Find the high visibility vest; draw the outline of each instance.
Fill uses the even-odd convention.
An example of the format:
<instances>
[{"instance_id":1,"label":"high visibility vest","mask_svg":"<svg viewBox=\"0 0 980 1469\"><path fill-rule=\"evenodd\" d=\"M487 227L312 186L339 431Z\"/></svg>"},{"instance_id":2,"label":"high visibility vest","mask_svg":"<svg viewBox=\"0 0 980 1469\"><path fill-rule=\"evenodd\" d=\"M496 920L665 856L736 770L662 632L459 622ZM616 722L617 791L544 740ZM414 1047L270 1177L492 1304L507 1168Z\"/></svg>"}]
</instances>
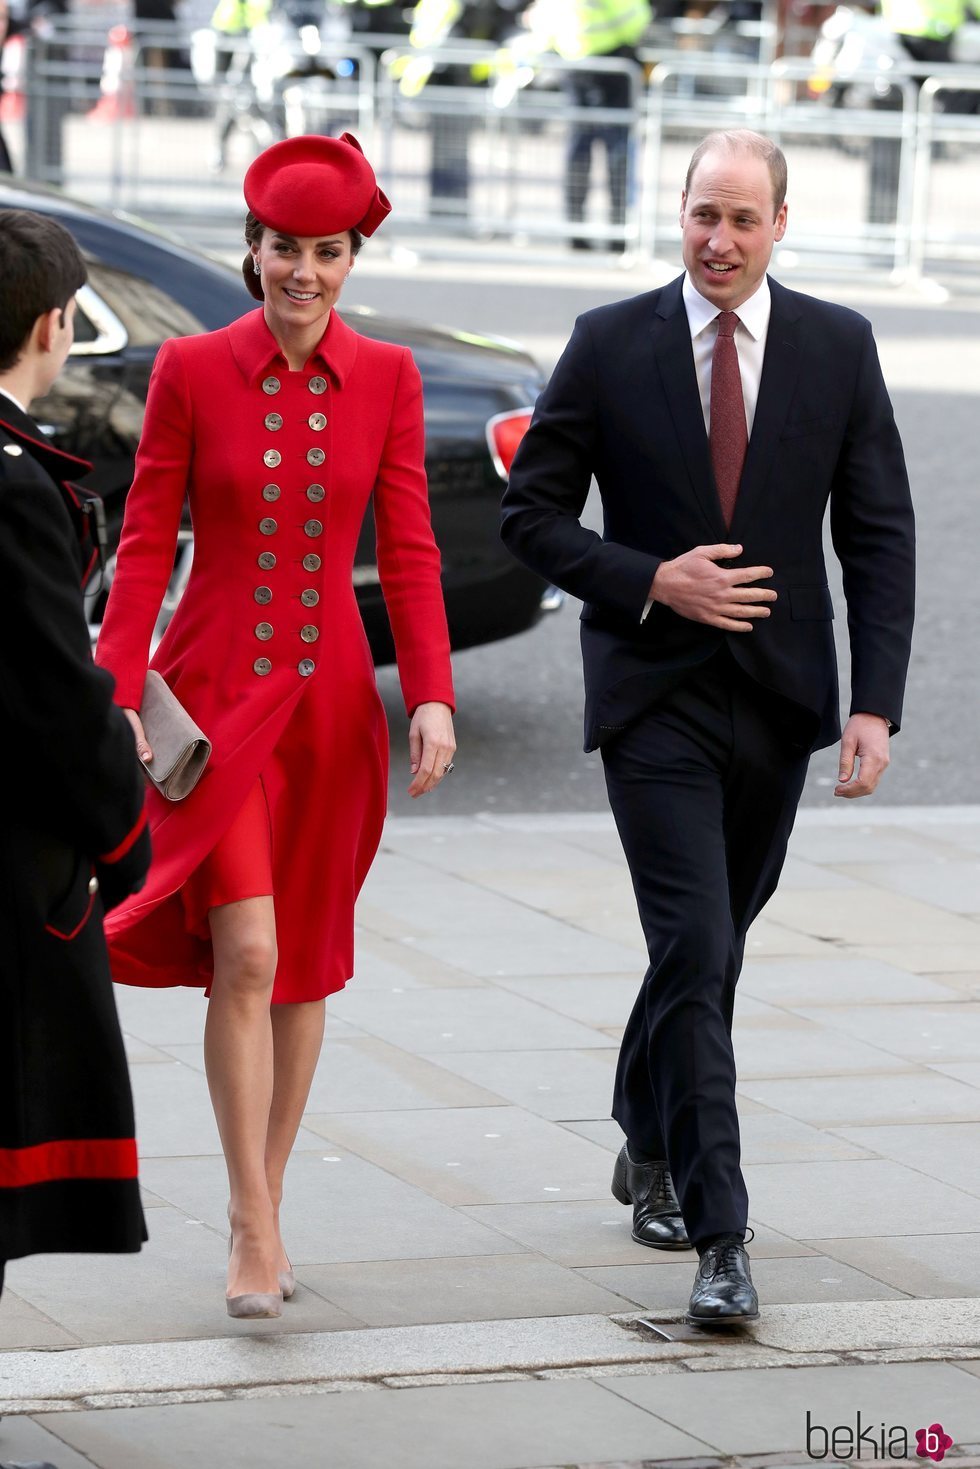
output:
<instances>
[{"instance_id":1,"label":"high visibility vest","mask_svg":"<svg viewBox=\"0 0 980 1469\"><path fill-rule=\"evenodd\" d=\"M591 56L605 55L625 46L635 46L642 39L652 19L652 9L649 0L538 0L530 15L533 35L542 49L553 49L565 59L578 60Z\"/></svg>"},{"instance_id":2,"label":"high visibility vest","mask_svg":"<svg viewBox=\"0 0 980 1469\"><path fill-rule=\"evenodd\" d=\"M242 35L263 24L268 20L271 7L270 0L219 0L211 19L211 27L219 33L231 35Z\"/></svg>"},{"instance_id":3,"label":"high visibility vest","mask_svg":"<svg viewBox=\"0 0 980 1469\"><path fill-rule=\"evenodd\" d=\"M419 0L413 13L410 37L410 45L424 50L445 43L453 26L463 13L464 7L463 0Z\"/></svg>"},{"instance_id":4,"label":"high visibility vest","mask_svg":"<svg viewBox=\"0 0 980 1469\"><path fill-rule=\"evenodd\" d=\"M941 41L951 38L965 21L967 9L966 0L882 0L882 14L890 30L897 34Z\"/></svg>"}]
</instances>

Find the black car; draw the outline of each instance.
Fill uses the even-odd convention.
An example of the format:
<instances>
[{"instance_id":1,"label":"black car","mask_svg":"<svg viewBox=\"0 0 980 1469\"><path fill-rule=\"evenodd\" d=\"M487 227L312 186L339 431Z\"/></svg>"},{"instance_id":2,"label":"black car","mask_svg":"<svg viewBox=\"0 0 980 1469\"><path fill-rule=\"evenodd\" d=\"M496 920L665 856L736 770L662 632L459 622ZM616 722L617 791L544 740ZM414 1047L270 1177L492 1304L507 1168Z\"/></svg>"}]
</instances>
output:
<instances>
[{"instance_id":1,"label":"black car","mask_svg":"<svg viewBox=\"0 0 980 1469\"><path fill-rule=\"evenodd\" d=\"M219 328L254 306L238 271L129 217L98 210L41 187L0 182L0 208L27 208L57 217L74 235L86 259L90 279L78 294L74 349L52 392L31 407L46 433L60 447L93 462L90 484L104 497L111 551L116 548L141 428L148 380L157 350L166 338ZM543 380L534 360L514 345L383 317L365 309L344 307L343 315L360 333L410 347L424 380L427 467L433 523L443 562L443 580L452 646L459 649L512 635L531 626L540 615L545 584L511 560L498 538L498 509L503 483ZM376 663L391 662L393 648L377 573L373 524L367 521L353 568L357 597ZM192 551L189 521L183 526L173 580L161 616L165 623L187 578ZM92 598L89 619L97 627L105 593Z\"/></svg>"}]
</instances>

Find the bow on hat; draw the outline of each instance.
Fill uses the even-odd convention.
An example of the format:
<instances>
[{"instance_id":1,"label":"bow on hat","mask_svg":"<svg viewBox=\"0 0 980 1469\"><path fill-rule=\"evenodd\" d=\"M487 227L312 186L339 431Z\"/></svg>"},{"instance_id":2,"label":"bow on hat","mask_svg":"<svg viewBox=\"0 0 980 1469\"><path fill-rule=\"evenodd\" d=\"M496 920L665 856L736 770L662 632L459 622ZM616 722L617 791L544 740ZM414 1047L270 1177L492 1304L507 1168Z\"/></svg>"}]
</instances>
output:
<instances>
[{"instance_id":1,"label":"bow on hat","mask_svg":"<svg viewBox=\"0 0 980 1469\"><path fill-rule=\"evenodd\" d=\"M244 197L251 212L268 228L296 237L327 236L354 229L364 236L371 236L391 211L390 202L378 186L375 174L355 136L345 132L339 139L313 135L293 137L268 147L250 166L244 178Z\"/></svg>"}]
</instances>

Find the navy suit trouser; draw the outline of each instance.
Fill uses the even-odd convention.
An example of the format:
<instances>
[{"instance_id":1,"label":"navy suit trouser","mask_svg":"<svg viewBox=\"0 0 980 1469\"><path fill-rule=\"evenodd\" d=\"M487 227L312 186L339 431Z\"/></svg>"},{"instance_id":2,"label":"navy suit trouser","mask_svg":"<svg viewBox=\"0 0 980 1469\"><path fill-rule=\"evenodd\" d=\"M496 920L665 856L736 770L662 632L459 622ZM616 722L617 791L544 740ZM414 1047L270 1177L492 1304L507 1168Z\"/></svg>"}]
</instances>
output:
<instances>
[{"instance_id":1,"label":"navy suit trouser","mask_svg":"<svg viewBox=\"0 0 980 1469\"><path fill-rule=\"evenodd\" d=\"M735 1098L736 1073L731 1034L735 992L749 926L776 888L804 782L809 756L793 738L793 709L747 677L724 648L601 747L608 795L629 866L650 963L623 1037L612 1112L635 1148L669 1163L689 1237L697 1244L716 1234L746 1230L748 1201L740 1164L740 1140Z\"/></svg>"}]
</instances>

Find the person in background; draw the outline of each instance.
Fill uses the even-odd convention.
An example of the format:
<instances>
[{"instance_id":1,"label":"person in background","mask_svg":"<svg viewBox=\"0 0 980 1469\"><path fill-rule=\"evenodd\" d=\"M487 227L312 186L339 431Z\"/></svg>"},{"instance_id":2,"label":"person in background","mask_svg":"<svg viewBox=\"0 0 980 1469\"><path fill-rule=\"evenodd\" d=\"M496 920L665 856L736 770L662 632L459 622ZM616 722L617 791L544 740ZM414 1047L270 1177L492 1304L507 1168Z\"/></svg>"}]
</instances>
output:
<instances>
[{"instance_id":1,"label":"person in background","mask_svg":"<svg viewBox=\"0 0 980 1469\"><path fill-rule=\"evenodd\" d=\"M586 687L586 749L601 749L609 799L630 868L650 962L622 1042L612 1110L627 1139L613 1170L613 1196L633 1208L633 1239L654 1249L698 1248L700 1259L687 1314L693 1324L737 1325L759 1316L746 1248L748 1197L741 1169L731 1025L748 928L776 889L812 751L840 741L838 799L870 796L888 765L890 737L901 721L914 609L914 521L902 446L868 322L851 310L785 289L766 274L772 251L787 229L786 160L773 141L745 129L707 135L692 155L681 200L683 274L669 285L581 316L515 457L503 503L503 536L515 556L582 601L582 645ZM834 550L842 566L851 647L851 713L841 735L836 660L822 533L828 503ZM604 507L602 537L579 523L594 473Z\"/></svg>"},{"instance_id":2,"label":"person in background","mask_svg":"<svg viewBox=\"0 0 980 1469\"><path fill-rule=\"evenodd\" d=\"M431 531L425 474L422 384L409 351L356 334L334 309L365 235L372 235L391 209L355 139L299 136L262 152L246 173L245 284L259 306L220 331L165 342L153 367L140 446L97 656L117 677L116 701L128 710L143 758L153 751L139 718L153 629L169 579L185 495L189 498L195 541L193 575L152 662L214 746L200 785L176 806L149 792L155 859L146 890L111 917L110 944L114 979L142 986L192 985L206 991L205 1064L229 1177L231 1242L226 1309L238 1318L278 1317L296 1285L279 1226L284 1176L322 1045L325 997L342 989L353 974L354 903L379 845L386 808L389 731L352 585L352 562L369 500L374 506L380 581L389 612L409 720L410 795L418 798L436 787L453 766L452 683L439 556Z\"/></svg>"},{"instance_id":3,"label":"person in background","mask_svg":"<svg viewBox=\"0 0 980 1469\"><path fill-rule=\"evenodd\" d=\"M150 849L132 729L113 703L113 679L92 661L81 587L97 558L86 513L95 498L71 483L92 467L49 444L28 410L53 384L72 344L76 292L86 279L85 266L72 236L53 219L23 210L1 210L0 215L0 575L5 597L5 634L0 655L0 705L6 768L0 842L0 1263L0 1291L6 1262L36 1252L139 1252L146 1235L139 1193L133 1111L125 1054L114 1003L102 915L141 887L149 864Z\"/></svg>"},{"instance_id":4,"label":"person in background","mask_svg":"<svg viewBox=\"0 0 980 1469\"><path fill-rule=\"evenodd\" d=\"M575 224L584 223L594 149L598 144L604 148L609 187L609 223L618 228L625 226L629 185L632 94L629 77L624 71L582 67L565 73L563 79L570 107L577 113L569 125L566 155L565 192L566 217ZM593 58L627 61L638 66L637 48L654 16L649 0L536 0L523 15L533 44L541 50L555 50L565 60L578 62ZM594 121L586 115L589 109L622 112L622 119ZM583 231L572 236L572 249L591 249L592 239ZM611 239L609 248L621 252L626 248L623 235Z\"/></svg>"}]
</instances>

